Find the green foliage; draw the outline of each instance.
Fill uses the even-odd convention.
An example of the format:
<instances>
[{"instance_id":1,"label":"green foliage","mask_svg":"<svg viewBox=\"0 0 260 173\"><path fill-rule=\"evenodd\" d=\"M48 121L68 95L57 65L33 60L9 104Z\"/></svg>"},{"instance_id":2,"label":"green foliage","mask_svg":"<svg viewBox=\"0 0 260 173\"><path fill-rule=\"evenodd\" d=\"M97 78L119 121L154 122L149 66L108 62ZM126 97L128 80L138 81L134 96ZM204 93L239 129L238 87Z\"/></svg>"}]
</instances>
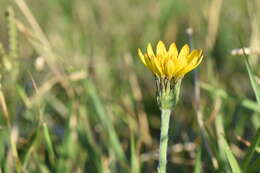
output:
<instances>
[{"instance_id":1,"label":"green foliage","mask_svg":"<svg viewBox=\"0 0 260 173\"><path fill-rule=\"evenodd\" d=\"M257 131L255 136L253 138L251 142L251 146L250 147L246 153L246 157L245 155L243 163L243 168L244 172L247 172L248 167L251 160L256 149L259 145L260 141L260 126Z\"/></svg>"},{"instance_id":2,"label":"green foliage","mask_svg":"<svg viewBox=\"0 0 260 173\"><path fill-rule=\"evenodd\" d=\"M143 67L137 56L137 48L144 48L148 42L156 42L162 40L167 43L176 42L179 48L189 41L185 32L188 26L193 28L193 47L203 49L204 59L200 67L200 103L202 119L205 127L201 128L196 122L194 104L194 73L189 73L182 81L179 103L171 116L167 172L193 172L258 173L260 169L260 135L259 122L260 118L259 57L251 55L229 55L230 50L240 47L260 46L258 29L260 13L245 6L260 8L259 1L247 2L243 0L221 1L216 0L210 1L164 0L160 1L152 0L139 1L135 0L72 0L43 1L27 0L0 0L0 7L0 23L0 172L36 172L51 173L55 172L128 173L155 173L158 163L158 155L160 124L159 108L156 103L155 82L148 70ZM237 40L237 34L244 40L243 45ZM220 9L215 8L217 3Z\"/></svg>"},{"instance_id":3,"label":"green foliage","mask_svg":"<svg viewBox=\"0 0 260 173\"><path fill-rule=\"evenodd\" d=\"M201 151L202 153L201 146L198 146L196 154L196 157L194 169L194 173L200 173L201 171L201 162L202 164L201 159L201 153L202 155Z\"/></svg>"},{"instance_id":4,"label":"green foliage","mask_svg":"<svg viewBox=\"0 0 260 173\"><path fill-rule=\"evenodd\" d=\"M259 86L256 81L255 78L255 76L252 69L250 65L247 57L246 56L245 54L245 62L248 73L249 74L250 82L254 91L256 98L257 101L260 106L260 90Z\"/></svg>"}]
</instances>

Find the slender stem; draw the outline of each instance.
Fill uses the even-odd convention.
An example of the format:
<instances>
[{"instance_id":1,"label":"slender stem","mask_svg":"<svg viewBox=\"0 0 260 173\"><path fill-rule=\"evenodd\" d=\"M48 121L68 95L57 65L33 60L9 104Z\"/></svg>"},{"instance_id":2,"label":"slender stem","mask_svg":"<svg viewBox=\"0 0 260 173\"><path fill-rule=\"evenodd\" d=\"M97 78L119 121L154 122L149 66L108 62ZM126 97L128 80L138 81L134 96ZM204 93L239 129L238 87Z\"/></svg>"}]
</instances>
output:
<instances>
[{"instance_id":1,"label":"slender stem","mask_svg":"<svg viewBox=\"0 0 260 173\"><path fill-rule=\"evenodd\" d=\"M166 173L167 155L168 137L168 133L170 118L171 110L169 109L161 109L161 130L160 141L159 156L159 160L158 173Z\"/></svg>"}]
</instances>

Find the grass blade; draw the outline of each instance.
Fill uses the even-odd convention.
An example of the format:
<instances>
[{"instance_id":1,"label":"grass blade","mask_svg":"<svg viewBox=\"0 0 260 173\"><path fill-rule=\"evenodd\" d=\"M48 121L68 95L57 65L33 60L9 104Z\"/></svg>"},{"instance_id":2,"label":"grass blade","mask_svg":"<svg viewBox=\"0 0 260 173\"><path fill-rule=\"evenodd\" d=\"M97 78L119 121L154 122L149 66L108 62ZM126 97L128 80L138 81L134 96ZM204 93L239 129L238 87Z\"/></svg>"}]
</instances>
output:
<instances>
[{"instance_id":1,"label":"grass blade","mask_svg":"<svg viewBox=\"0 0 260 173\"><path fill-rule=\"evenodd\" d=\"M255 76L253 71L249 63L248 58L245 53L245 51L244 53L244 58L246 66L250 80L250 82L254 91L258 104L260 104L260 89L255 79ZM244 51L244 49L242 50Z\"/></svg>"},{"instance_id":2,"label":"grass blade","mask_svg":"<svg viewBox=\"0 0 260 173\"><path fill-rule=\"evenodd\" d=\"M244 159L243 168L243 172L246 172L248 168L249 164L249 163L251 160L255 151L257 146L259 145L260 141L260 126L257 131L255 136L253 137L250 148L249 148L247 153Z\"/></svg>"},{"instance_id":3,"label":"grass blade","mask_svg":"<svg viewBox=\"0 0 260 173\"><path fill-rule=\"evenodd\" d=\"M209 93L213 93L217 96L222 98L223 99L228 99L232 101L233 102L235 102L246 108L259 113L260 112L260 108L259 103L246 98L241 98L231 95L224 90L224 89L217 87L214 86L208 83L203 82L202 81L200 85L201 87L201 88L209 92Z\"/></svg>"},{"instance_id":4,"label":"grass blade","mask_svg":"<svg viewBox=\"0 0 260 173\"><path fill-rule=\"evenodd\" d=\"M36 142L40 132L40 128L38 126L34 131L32 135L28 141L28 143L24 148L24 150L22 154L21 155L21 163L23 168L26 169L27 166L30 158L31 158L31 154L35 145L36 145Z\"/></svg>"},{"instance_id":5,"label":"grass blade","mask_svg":"<svg viewBox=\"0 0 260 173\"><path fill-rule=\"evenodd\" d=\"M114 128L113 124L109 118L109 117L106 112L104 107L98 94L96 88L91 80L86 80L85 85L86 91L93 103L95 109L100 120L102 124L106 129L108 133L109 139L111 146L115 152L117 156L118 159L119 157L119 160L125 160L125 155L121 146L120 143L118 136Z\"/></svg>"},{"instance_id":6,"label":"grass blade","mask_svg":"<svg viewBox=\"0 0 260 173\"><path fill-rule=\"evenodd\" d=\"M135 134L131 133L131 173L139 173L140 171L140 159L139 161L138 156L136 152L135 140L134 135Z\"/></svg>"},{"instance_id":7,"label":"grass blade","mask_svg":"<svg viewBox=\"0 0 260 173\"><path fill-rule=\"evenodd\" d=\"M249 166L246 172L247 173L252 173L256 171L254 170L260 170L260 157L254 161L250 166L250 168Z\"/></svg>"},{"instance_id":8,"label":"grass blade","mask_svg":"<svg viewBox=\"0 0 260 173\"><path fill-rule=\"evenodd\" d=\"M226 154L226 156L228 160L233 173L242 173L242 172L237 161L234 156L227 142L224 137L223 135L221 139L224 145L224 151Z\"/></svg>"},{"instance_id":9,"label":"grass blade","mask_svg":"<svg viewBox=\"0 0 260 173\"><path fill-rule=\"evenodd\" d=\"M227 161L229 165L230 166L233 173L242 173L242 172L237 161L232 152L225 138L225 134L223 125L222 116L220 115L219 114L216 118L216 124L217 132L219 143L219 148L222 159L224 161L223 164L224 164L223 166L225 170L225 172L231 172L227 170L228 168L228 166L226 164Z\"/></svg>"},{"instance_id":10,"label":"grass blade","mask_svg":"<svg viewBox=\"0 0 260 173\"><path fill-rule=\"evenodd\" d=\"M201 167L201 155L202 151L201 150L201 146L198 146L196 156L195 164L194 173L201 173L202 172Z\"/></svg>"},{"instance_id":11,"label":"grass blade","mask_svg":"<svg viewBox=\"0 0 260 173\"><path fill-rule=\"evenodd\" d=\"M50 153L50 157L51 161L54 161L55 157L54 149L53 146L50 135L49 130L46 124L47 123L43 123L43 127L44 135L46 141L47 147L48 152Z\"/></svg>"},{"instance_id":12,"label":"grass blade","mask_svg":"<svg viewBox=\"0 0 260 173\"><path fill-rule=\"evenodd\" d=\"M102 153L99 146L98 145L95 140L93 131L92 130L90 124L89 116L85 116L87 115L86 107L84 106L79 107L80 121L78 125L79 141L88 153L88 154L91 159L89 159L88 164L93 167L92 168L93 172L99 173L103 173L104 171L102 163Z\"/></svg>"}]
</instances>

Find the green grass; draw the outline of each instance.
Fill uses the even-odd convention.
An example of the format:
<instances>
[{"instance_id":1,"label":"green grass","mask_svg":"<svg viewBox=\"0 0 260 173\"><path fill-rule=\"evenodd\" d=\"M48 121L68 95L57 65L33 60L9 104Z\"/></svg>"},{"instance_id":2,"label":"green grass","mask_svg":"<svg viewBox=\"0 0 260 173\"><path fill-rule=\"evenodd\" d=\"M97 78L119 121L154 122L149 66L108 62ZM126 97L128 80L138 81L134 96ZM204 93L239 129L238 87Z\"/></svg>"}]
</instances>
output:
<instances>
[{"instance_id":1,"label":"green grass","mask_svg":"<svg viewBox=\"0 0 260 173\"><path fill-rule=\"evenodd\" d=\"M182 82L180 101L171 118L169 138L168 164L167 168L168 172L194 172L257 173L259 169L260 143L260 123L259 55L230 55L232 49L243 47L260 47L259 34L260 4L257 0L249 2L245 0L213 1L164 0L160 1L114 0L54 0L37 1L31 0L0 0L0 172L38 172L51 173L55 172L128 173L155 173L157 168L160 127L160 112L156 103L155 92L155 81L152 75L141 63L137 54L137 48L145 49L148 42L155 44L159 39L167 43L176 42L179 48L190 41L185 31L189 27L193 28L193 47L204 49L204 59L199 68L200 78L200 105L204 127L200 128L196 121L194 83L194 74L189 72ZM201 139L201 129L203 134Z\"/></svg>"}]
</instances>

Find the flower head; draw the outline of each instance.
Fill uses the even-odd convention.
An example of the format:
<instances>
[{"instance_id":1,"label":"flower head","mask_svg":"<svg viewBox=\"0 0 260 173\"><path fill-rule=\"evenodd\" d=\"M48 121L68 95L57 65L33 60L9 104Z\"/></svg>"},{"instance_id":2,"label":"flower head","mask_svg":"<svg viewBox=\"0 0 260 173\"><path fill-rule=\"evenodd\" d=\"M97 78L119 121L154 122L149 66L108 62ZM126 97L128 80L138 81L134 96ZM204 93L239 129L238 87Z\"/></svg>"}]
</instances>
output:
<instances>
[{"instance_id":1,"label":"flower head","mask_svg":"<svg viewBox=\"0 0 260 173\"><path fill-rule=\"evenodd\" d=\"M190 51L190 49L187 44L182 47L179 52L175 43L172 43L167 51L166 47L162 41L159 41L156 48L156 55L154 52L150 43L148 44L147 49L147 53L143 54L139 48L138 53L140 58L144 65L152 71L156 76L157 96L157 100L159 105L161 109L173 109L176 105L178 103L181 84L182 79L184 75L192 70L198 66L201 62L203 58L202 50L194 50Z\"/></svg>"},{"instance_id":2,"label":"flower head","mask_svg":"<svg viewBox=\"0 0 260 173\"><path fill-rule=\"evenodd\" d=\"M156 55L154 52L152 48L151 43L148 44L147 49L147 53L143 54L141 50L139 49L138 48L138 53L140 58L144 65L148 68L159 78L165 78L170 80L173 79L176 81L181 78L187 73L191 71L199 65L203 59L202 50L192 50L190 53L190 47L186 44L184 45L180 51L178 51L178 50L175 43L172 43L167 51L165 46L163 42L159 41L156 48Z\"/></svg>"}]
</instances>

